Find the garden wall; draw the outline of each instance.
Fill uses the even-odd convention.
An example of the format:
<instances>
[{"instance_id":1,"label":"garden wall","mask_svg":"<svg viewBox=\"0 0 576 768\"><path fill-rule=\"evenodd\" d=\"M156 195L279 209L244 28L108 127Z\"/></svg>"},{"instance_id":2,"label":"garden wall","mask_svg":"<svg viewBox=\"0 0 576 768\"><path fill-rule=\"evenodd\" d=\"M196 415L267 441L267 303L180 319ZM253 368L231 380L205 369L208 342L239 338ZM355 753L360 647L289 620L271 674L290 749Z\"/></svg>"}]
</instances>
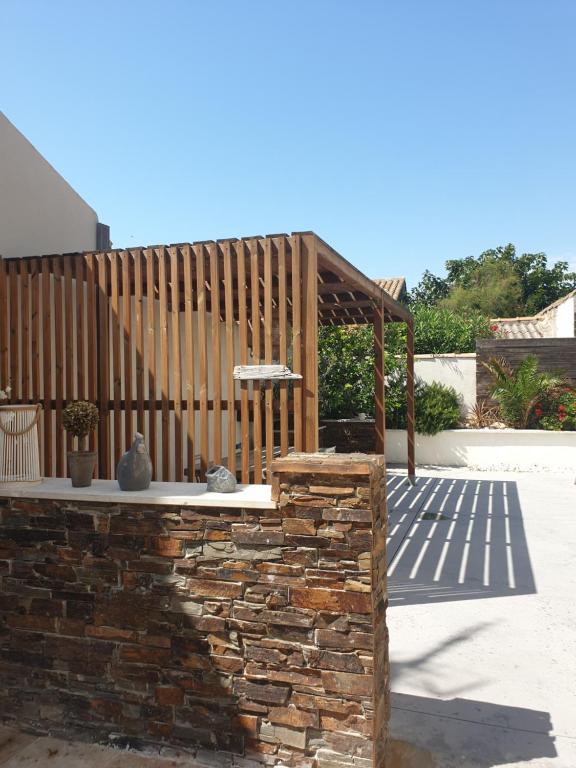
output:
<instances>
[{"instance_id":1,"label":"garden wall","mask_svg":"<svg viewBox=\"0 0 576 768\"><path fill-rule=\"evenodd\" d=\"M386 609L386 509L383 457L293 455L273 464L274 500L263 500L261 485L254 506L247 500L215 501L192 485L157 483L141 497L110 493L111 481L96 481L90 489L71 489L67 482L52 480L44 487L0 491L0 624L0 718L6 723L35 732L143 748L176 748L189 753L202 763L251 768L260 764L328 768L370 768L384 765L389 711ZM180 485L179 495L170 497L168 485Z\"/></svg>"},{"instance_id":2,"label":"garden wall","mask_svg":"<svg viewBox=\"0 0 576 768\"><path fill-rule=\"evenodd\" d=\"M444 431L434 436L416 435L416 460L419 465L454 466L466 466L480 470L523 471L541 470L553 472L570 473L576 477L576 432L550 432L542 430L489 430L457 429ZM406 463L406 431L386 429L386 455L388 463Z\"/></svg>"},{"instance_id":3,"label":"garden wall","mask_svg":"<svg viewBox=\"0 0 576 768\"><path fill-rule=\"evenodd\" d=\"M476 356L473 352L464 354L422 355L415 355L415 376L426 383L439 382L444 385L453 387L460 396L462 416L465 418L476 401Z\"/></svg>"}]
</instances>

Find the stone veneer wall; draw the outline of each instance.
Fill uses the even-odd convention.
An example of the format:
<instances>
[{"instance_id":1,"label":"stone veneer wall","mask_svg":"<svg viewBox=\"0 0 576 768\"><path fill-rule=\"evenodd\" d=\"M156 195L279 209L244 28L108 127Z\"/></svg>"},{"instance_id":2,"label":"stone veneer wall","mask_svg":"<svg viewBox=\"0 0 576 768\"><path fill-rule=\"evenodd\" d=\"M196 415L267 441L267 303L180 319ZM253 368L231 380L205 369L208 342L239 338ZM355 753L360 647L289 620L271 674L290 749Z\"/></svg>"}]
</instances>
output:
<instances>
[{"instance_id":1,"label":"stone veneer wall","mask_svg":"<svg viewBox=\"0 0 576 768\"><path fill-rule=\"evenodd\" d=\"M321 432L321 441L322 447L335 447L337 453L359 452L364 453L374 453L376 445L376 434L375 423L373 419L361 420L323 420L321 424L323 428Z\"/></svg>"},{"instance_id":2,"label":"stone veneer wall","mask_svg":"<svg viewBox=\"0 0 576 768\"><path fill-rule=\"evenodd\" d=\"M274 462L274 487L279 507L274 510L191 508L0 499L0 575L0 715L3 721L31 731L146 748L189 751L203 764L252 768L262 764L328 768L384 766L389 710L386 622L384 465L382 457L295 455Z\"/></svg>"}]
</instances>

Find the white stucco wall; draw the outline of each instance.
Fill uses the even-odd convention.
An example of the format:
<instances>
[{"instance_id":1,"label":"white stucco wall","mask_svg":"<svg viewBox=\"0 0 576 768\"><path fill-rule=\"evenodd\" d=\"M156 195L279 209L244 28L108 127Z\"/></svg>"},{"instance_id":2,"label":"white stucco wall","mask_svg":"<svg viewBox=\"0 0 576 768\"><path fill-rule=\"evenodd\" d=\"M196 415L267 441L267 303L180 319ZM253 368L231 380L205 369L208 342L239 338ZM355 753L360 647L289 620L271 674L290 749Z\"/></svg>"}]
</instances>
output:
<instances>
[{"instance_id":1,"label":"white stucco wall","mask_svg":"<svg viewBox=\"0 0 576 768\"><path fill-rule=\"evenodd\" d=\"M441 466L465 466L482 470L515 471L536 471L565 472L576 478L576 432L556 432L540 430L489 430L458 429L444 431L434 436L416 435L416 461L418 465ZM407 460L407 444L406 431L386 429L386 458L388 462L405 464Z\"/></svg>"},{"instance_id":2,"label":"white stucco wall","mask_svg":"<svg viewBox=\"0 0 576 768\"><path fill-rule=\"evenodd\" d=\"M0 111L0 255L7 257L17 257L88 250L96 249L97 214L70 186Z\"/></svg>"},{"instance_id":3,"label":"white stucco wall","mask_svg":"<svg viewBox=\"0 0 576 768\"><path fill-rule=\"evenodd\" d=\"M576 303L576 297L572 296L567 299L558 305L555 311L555 336L558 338L573 337L576 335L575 323Z\"/></svg>"},{"instance_id":4,"label":"white stucco wall","mask_svg":"<svg viewBox=\"0 0 576 768\"><path fill-rule=\"evenodd\" d=\"M422 355L415 355L415 376L428 383L435 381L454 388L461 397L461 411L464 418L476 402L476 356L473 352L468 354Z\"/></svg>"}]
</instances>

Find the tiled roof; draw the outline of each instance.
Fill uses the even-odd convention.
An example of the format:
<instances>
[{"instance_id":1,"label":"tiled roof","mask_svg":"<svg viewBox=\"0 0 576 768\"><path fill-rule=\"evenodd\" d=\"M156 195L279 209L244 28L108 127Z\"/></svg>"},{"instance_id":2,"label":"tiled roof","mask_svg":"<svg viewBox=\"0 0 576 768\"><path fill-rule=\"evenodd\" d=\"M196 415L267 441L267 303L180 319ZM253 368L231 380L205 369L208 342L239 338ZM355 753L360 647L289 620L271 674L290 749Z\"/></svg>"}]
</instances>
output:
<instances>
[{"instance_id":1,"label":"tiled roof","mask_svg":"<svg viewBox=\"0 0 576 768\"><path fill-rule=\"evenodd\" d=\"M392 277L388 278L375 278L374 282L387 292L390 296L396 300L402 299L406 291L406 282L404 277Z\"/></svg>"},{"instance_id":2,"label":"tiled roof","mask_svg":"<svg viewBox=\"0 0 576 768\"><path fill-rule=\"evenodd\" d=\"M498 327L498 333L505 338L546 338L553 337L555 330L554 315L553 310L570 298L576 295L576 289L557 300L534 316L509 318L495 318L490 321L493 325Z\"/></svg>"}]
</instances>

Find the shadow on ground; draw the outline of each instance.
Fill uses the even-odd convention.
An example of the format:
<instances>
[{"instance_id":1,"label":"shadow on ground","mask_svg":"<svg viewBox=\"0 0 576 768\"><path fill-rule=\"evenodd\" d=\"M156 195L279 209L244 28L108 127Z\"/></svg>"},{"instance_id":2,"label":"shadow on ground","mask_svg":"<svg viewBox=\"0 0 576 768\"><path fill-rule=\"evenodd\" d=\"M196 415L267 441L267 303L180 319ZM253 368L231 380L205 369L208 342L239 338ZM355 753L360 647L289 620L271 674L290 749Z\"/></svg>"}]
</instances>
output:
<instances>
[{"instance_id":1,"label":"shadow on ground","mask_svg":"<svg viewBox=\"0 0 576 768\"><path fill-rule=\"evenodd\" d=\"M533 594L536 590L526 539L516 482L508 481L419 477L416 486L410 486L404 476L393 475L388 478L388 506L389 522L388 555L389 597L391 606Z\"/></svg>"},{"instance_id":2,"label":"shadow on ground","mask_svg":"<svg viewBox=\"0 0 576 768\"><path fill-rule=\"evenodd\" d=\"M557 757L554 741L549 712L493 704L469 699L456 698L441 700L392 692L391 736L395 739L407 742L418 748L430 750L435 766L445 768L491 768L499 766Z\"/></svg>"}]
</instances>

